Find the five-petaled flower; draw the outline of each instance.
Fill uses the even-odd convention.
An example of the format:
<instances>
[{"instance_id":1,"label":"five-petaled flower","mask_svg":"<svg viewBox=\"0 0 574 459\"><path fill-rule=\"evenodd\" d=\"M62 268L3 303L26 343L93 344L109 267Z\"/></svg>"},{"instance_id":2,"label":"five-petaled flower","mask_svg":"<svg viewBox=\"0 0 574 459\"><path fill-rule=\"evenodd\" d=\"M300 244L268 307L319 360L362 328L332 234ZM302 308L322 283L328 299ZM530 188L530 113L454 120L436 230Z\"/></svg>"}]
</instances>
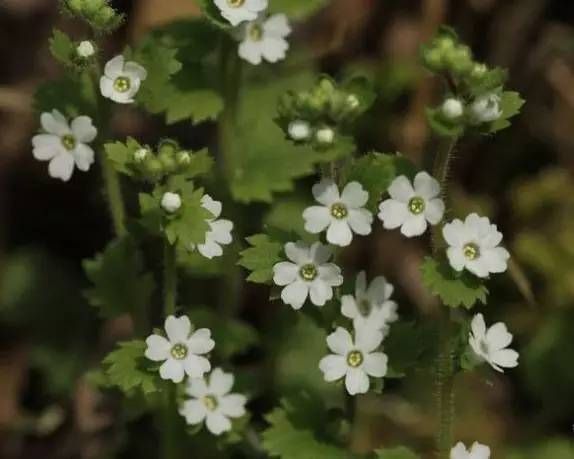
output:
<instances>
[{"instance_id":1,"label":"five-petaled flower","mask_svg":"<svg viewBox=\"0 0 574 459\"><path fill-rule=\"evenodd\" d=\"M388 357L385 353L376 351L383 339L383 333L371 327L355 329L355 339L345 328L339 327L327 337L327 345L333 353L322 358L318 366L323 373L325 381L330 382L339 380L345 377L345 385L347 392L351 395L366 393L370 385L369 377L383 378L387 372Z\"/></svg>"},{"instance_id":2,"label":"five-petaled flower","mask_svg":"<svg viewBox=\"0 0 574 459\"><path fill-rule=\"evenodd\" d=\"M373 279L367 288L366 273L362 270L357 276L355 286L355 295L344 295L341 299L341 311L344 316L353 320L355 329L367 327L373 327L386 335L390 324L398 319L397 308L397 304L390 299L394 289L393 285L387 282L384 276L379 276Z\"/></svg>"},{"instance_id":3,"label":"five-petaled flower","mask_svg":"<svg viewBox=\"0 0 574 459\"><path fill-rule=\"evenodd\" d=\"M202 206L212 214L213 218L207 220L210 229L206 234L204 243L191 247L192 251L196 247L200 254L207 258L211 259L223 255L223 250L221 245L229 245L232 241L232 237L231 232L233 228L233 223L229 220L217 218L221 215L222 209L222 205L220 201L213 200L209 195L205 194L201 200Z\"/></svg>"},{"instance_id":4,"label":"five-petaled flower","mask_svg":"<svg viewBox=\"0 0 574 459\"><path fill-rule=\"evenodd\" d=\"M232 426L229 418L239 418L245 414L246 396L230 392L234 382L234 375L223 372L220 368L216 368L210 373L209 377L188 379L186 394L192 398L185 401L180 409L180 414L185 417L187 424L196 425L204 422L208 430L216 436L230 430Z\"/></svg>"},{"instance_id":5,"label":"five-petaled flower","mask_svg":"<svg viewBox=\"0 0 574 459\"><path fill-rule=\"evenodd\" d=\"M129 104L134 102L134 98L139 90L141 84L147 77L147 71L140 65L132 61L126 61L122 55L118 55L106 63L104 70L104 74L100 79L100 89L102 96L121 104Z\"/></svg>"},{"instance_id":6,"label":"five-petaled flower","mask_svg":"<svg viewBox=\"0 0 574 459\"><path fill-rule=\"evenodd\" d=\"M450 459L489 459L491 452L489 447L476 442L473 443L472 447L468 450L462 442L458 442L452 449L450 453Z\"/></svg>"},{"instance_id":7,"label":"five-petaled flower","mask_svg":"<svg viewBox=\"0 0 574 459\"><path fill-rule=\"evenodd\" d=\"M254 65L258 65L264 60L271 63L274 63L284 59L289 48L289 44L285 37L290 36L291 30L287 17L283 14L275 14L266 19L259 19L248 23L243 26L242 33L242 40L239 46L239 56L243 59Z\"/></svg>"},{"instance_id":8,"label":"five-petaled flower","mask_svg":"<svg viewBox=\"0 0 574 459\"><path fill-rule=\"evenodd\" d=\"M295 309L300 309L309 295L312 303L318 306L322 306L333 297L333 287L339 286L344 282L340 269L337 265L328 262L332 255L332 251L330 247L317 242L310 246L302 242L294 243L290 242L285 245L285 253L290 262L286 261L275 264L273 268L274 275L273 279L276 285L284 287L281 293L281 298L284 303L290 305Z\"/></svg>"},{"instance_id":9,"label":"five-petaled flower","mask_svg":"<svg viewBox=\"0 0 574 459\"><path fill-rule=\"evenodd\" d=\"M245 21L251 21L257 19L259 14L267 9L268 5L268 0L214 0L214 2L220 11L222 16L234 26L236 26Z\"/></svg>"},{"instance_id":10,"label":"five-petaled flower","mask_svg":"<svg viewBox=\"0 0 574 459\"><path fill-rule=\"evenodd\" d=\"M469 110L470 119L474 124L478 124L492 122L498 120L502 115L502 110L500 106L501 102L501 98L499 94L491 93L479 97L470 105Z\"/></svg>"},{"instance_id":11,"label":"five-petaled flower","mask_svg":"<svg viewBox=\"0 0 574 459\"><path fill-rule=\"evenodd\" d=\"M34 157L41 161L50 161L48 170L51 177L67 181L71 178L75 166L82 171L88 171L94 160L94 152L88 144L94 140L97 134L97 129L93 126L91 118L84 116L75 117L70 124L64 116L57 109L50 112L46 112L41 115L41 125L45 132L34 136L32 140Z\"/></svg>"},{"instance_id":12,"label":"five-petaled flower","mask_svg":"<svg viewBox=\"0 0 574 459\"><path fill-rule=\"evenodd\" d=\"M161 335L153 334L147 337L146 341L147 347L144 355L149 359L156 362L164 362L161 366L159 371L162 379L180 383L186 375L192 378L200 378L211 369L210 361L204 355L210 352L214 347L214 342L211 338L211 333L209 329L203 328L192 331L192 324L187 316L176 317L171 315L166 318L164 325L167 338Z\"/></svg>"},{"instance_id":13,"label":"five-petaled flower","mask_svg":"<svg viewBox=\"0 0 574 459\"><path fill-rule=\"evenodd\" d=\"M305 221L305 230L313 234L317 234L327 229L326 238L329 243L340 246L347 246L352 242L353 232L360 235L368 235L371 231L371 227L373 219L371 212L364 208L368 200L369 195L358 182L349 182L340 194L336 183L329 179L325 179L313 186L312 191L315 199L322 206L311 206L302 213Z\"/></svg>"},{"instance_id":14,"label":"five-petaled flower","mask_svg":"<svg viewBox=\"0 0 574 459\"><path fill-rule=\"evenodd\" d=\"M429 224L436 225L442 220L445 209L444 203L440 196L440 183L424 171L416 174L413 185L406 176L399 176L392 182L388 189L390 198L382 202L379 207L379 217L383 222L384 228L389 229L401 228L401 233L407 237L421 236L426 230Z\"/></svg>"},{"instance_id":15,"label":"five-petaled flower","mask_svg":"<svg viewBox=\"0 0 574 459\"><path fill-rule=\"evenodd\" d=\"M447 255L451 266L457 271L466 269L478 277L485 278L491 273L501 273L506 271L510 254L506 249L500 246L503 236L495 224L491 224L488 218L472 213L466 217L464 222L457 219L444 226L443 231L444 238L448 244Z\"/></svg>"},{"instance_id":16,"label":"five-petaled flower","mask_svg":"<svg viewBox=\"0 0 574 459\"><path fill-rule=\"evenodd\" d=\"M483 315L479 313L475 315L471 323L471 331L469 335L469 343L473 351L479 359L488 362L496 371L503 372L503 368L513 368L518 366L518 360L519 354L514 350L508 348L513 338L512 334L508 332L506 325L500 321L487 329Z\"/></svg>"}]
</instances>

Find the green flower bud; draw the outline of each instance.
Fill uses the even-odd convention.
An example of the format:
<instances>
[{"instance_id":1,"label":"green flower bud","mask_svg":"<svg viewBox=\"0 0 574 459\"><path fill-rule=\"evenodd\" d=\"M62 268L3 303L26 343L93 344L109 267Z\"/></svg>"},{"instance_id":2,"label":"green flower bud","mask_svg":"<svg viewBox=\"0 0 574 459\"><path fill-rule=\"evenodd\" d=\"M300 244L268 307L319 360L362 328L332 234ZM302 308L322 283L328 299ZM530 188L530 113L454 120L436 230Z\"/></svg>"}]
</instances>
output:
<instances>
[{"instance_id":1,"label":"green flower bud","mask_svg":"<svg viewBox=\"0 0 574 459\"><path fill-rule=\"evenodd\" d=\"M144 163L144 170L146 174L153 178L160 177L164 173L164 169L162 164L158 159L154 157L148 156L147 160Z\"/></svg>"},{"instance_id":2,"label":"green flower bud","mask_svg":"<svg viewBox=\"0 0 574 459\"><path fill-rule=\"evenodd\" d=\"M176 162L175 155L167 152L159 152L161 153L157 156L159 160L162 165L164 171L168 173L174 172L177 168L177 164Z\"/></svg>"},{"instance_id":3,"label":"green flower bud","mask_svg":"<svg viewBox=\"0 0 574 459\"><path fill-rule=\"evenodd\" d=\"M188 167L191 162L191 155L189 152L185 151L181 151L177 153L176 158L177 165L181 167Z\"/></svg>"},{"instance_id":4,"label":"green flower bud","mask_svg":"<svg viewBox=\"0 0 574 459\"><path fill-rule=\"evenodd\" d=\"M180 149L179 145L176 141L169 139L165 139L160 142L158 147L158 151L160 155L171 155L174 159L176 154Z\"/></svg>"},{"instance_id":5,"label":"green flower bud","mask_svg":"<svg viewBox=\"0 0 574 459\"><path fill-rule=\"evenodd\" d=\"M431 48L433 49L426 50L423 55L423 60L425 64L430 70L435 71L440 71L443 66L443 57L441 51L435 48Z\"/></svg>"}]
</instances>

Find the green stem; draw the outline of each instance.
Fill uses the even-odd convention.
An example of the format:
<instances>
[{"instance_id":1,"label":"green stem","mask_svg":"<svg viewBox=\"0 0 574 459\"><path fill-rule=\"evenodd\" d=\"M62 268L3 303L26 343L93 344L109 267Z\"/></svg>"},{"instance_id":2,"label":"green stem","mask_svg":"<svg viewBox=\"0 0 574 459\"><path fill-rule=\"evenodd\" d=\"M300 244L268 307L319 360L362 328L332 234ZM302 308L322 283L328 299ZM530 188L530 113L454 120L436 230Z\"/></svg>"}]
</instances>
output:
<instances>
[{"instance_id":1,"label":"green stem","mask_svg":"<svg viewBox=\"0 0 574 459\"><path fill-rule=\"evenodd\" d=\"M101 166L105 189L105 193L108 203L113 226L116 236L121 237L127 234L125 223L126 214L120 180L118 175L113 166L105 154L101 155Z\"/></svg>"},{"instance_id":2,"label":"green stem","mask_svg":"<svg viewBox=\"0 0 574 459\"><path fill-rule=\"evenodd\" d=\"M438 425L436 441L437 455L438 459L449 459L453 441L453 431L455 411L454 398L454 367L453 360L452 323L449 309L443 306L440 311L439 326L439 354L436 365L436 378ZM458 138L453 137L444 142L438 150L434 160L433 175L440 182L442 194L445 204L449 202L447 193L449 168ZM441 235L442 225L438 225L432 228L432 249L434 257L438 256L442 243Z\"/></svg>"},{"instance_id":3,"label":"green stem","mask_svg":"<svg viewBox=\"0 0 574 459\"><path fill-rule=\"evenodd\" d=\"M179 444L177 400L176 386L171 384L165 394L161 428L162 434L162 459L177 459L181 456L179 452L181 449ZM176 248L166 240L164 244L164 316L174 315L176 311L177 291L177 277L176 254Z\"/></svg>"}]
</instances>

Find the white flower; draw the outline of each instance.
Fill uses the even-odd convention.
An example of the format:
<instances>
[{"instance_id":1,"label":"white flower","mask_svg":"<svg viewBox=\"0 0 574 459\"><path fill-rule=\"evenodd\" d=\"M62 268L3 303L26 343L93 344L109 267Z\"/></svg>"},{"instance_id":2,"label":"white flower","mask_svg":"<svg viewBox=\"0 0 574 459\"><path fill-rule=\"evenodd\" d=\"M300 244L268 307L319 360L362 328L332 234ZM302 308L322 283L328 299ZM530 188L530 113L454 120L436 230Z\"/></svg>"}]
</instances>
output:
<instances>
[{"instance_id":1,"label":"white flower","mask_svg":"<svg viewBox=\"0 0 574 459\"><path fill-rule=\"evenodd\" d=\"M214 342L211 338L211 333L209 329L203 328L197 330L192 333L192 326L188 317L167 316L164 326L168 338L155 334L148 336L146 340L147 348L144 355L149 359L158 362L163 361L159 371L162 379L171 380L175 383L180 383L186 375L192 378L199 378L212 369L209 360L203 356L211 351L214 347Z\"/></svg>"},{"instance_id":2,"label":"white flower","mask_svg":"<svg viewBox=\"0 0 574 459\"><path fill-rule=\"evenodd\" d=\"M315 135L315 137L318 143L324 145L329 145L333 143L335 135L335 133L333 129L328 127L323 127L325 128L318 129Z\"/></svg>"},{"instance_id":3,"label":"white flower","mask_svg":"<svg viewBox=\"0 0 574 459\"><path fill-rule=\"evenodd\" d=\"M491 93L479 97L473 102L469 108L470 116L471 120L476 124L486 123L495 121L501 117L502 111L500 107L501 97L495 93Z\"/></svg>"},{"instance_id":4,"label":"white flower","mask_svg":"<svg viewBox=\"0 0 574 459\"><path fill-rule=\"evenodd\" d=\"M321 359L319 367L323 374L325 381L330 382L338 380L345 377L345 384L347 392L351 395L366 393L370 385L369 376L380 378L384 377L387 372L388 357L383 352L374 352L382 342L383 334L371 327L355 330L355 340L346 329L339 327L327 337L327 345L334 354L330 354Z\"/></svg>"},{"instance_id":5,"label":"white flower","mask_svg":"<svg viewBox=\"0 0 574 459\"><path fill-rule=\"evenodd\" d=\"M180 410L180 414L185 417L187 424L195 425L205 421L208 430L214 435L218 435L230 430L232 426L229 418L239 418L245 414L246 397L240 394L230 393L234 380L233 374L223 372L220 368L215 368L207 378L195 378L188 380L186 392L192 398L184 402Z\"/></svg>"},{"instance_id":6,"label":"white flower","mask_svg":"<svg viewBox=\"0 0 574 459\"><path fill-rule=\"evenodd\" d=\"M170 192L167 192L163 194L161 201L161 206L165 211L169 213L173 213L180 209L182 204L181 198L179 194Z\"/></svg>"},{"instance_id":7,"label":"white flower","mask_svg":"<svg viewBox=\"0 0 574 459\"><path fill-rule=\"evenodd\" d=\"M450 459L490 459L490 448L475 441L470 450L467 450L465 446L461 441L456 446L452 448L450 455Z\"/></svg>"},{"instance_id":8,"label":"white flower","mask_svg":"<svg viewBox=\"0 0 574 459\"><path fill-rule=\"evenodd\" d=\"M399 176L390 184L388 191L391 198L382 202L379 207L380 211L378 215L386 229L395 229L401 226L401 233L408 238L421 235L426 231L428 224L435 225L442 220L445 209L444 203L440 196L440 183L425 172L419 172L414 179L414 187L406 176Z\"/></svg>"},{"instance_id":9,"label":"white flower","mask_svg":"<svg viewBox=\"0 0 574 459\"><path fill-rule=\"evenodd\" d=\"M32 140L34 157L41 161L50 161L48 169L51 177L67 181L71 178L75 166L82 171L87 171L94 162L94 152L88 144L94 140L97 134L97 129L93 126L91 118L84 116L74 118L70 125L64 116L57 110L46 112L41 115L41 124L45 133L34 136Z\"/></svg>"},{"instance_id":10,"label":"white flower","mask_svg":"<svg viewBox=\"0 0 574 459\"><path fill-rule=\"evenodd\" d=\"M444 102L441 108L442 113L447 119L454 120L459 118L463 115L464 111L464 107L461 101L455 98L447 98Z\"/></svg>"},{"instance_id":11,"label":"white flower","mask_svg":"<svg viewBox=\"0 0 574 459\"><path fill-rule=\"evenodd\" d=\"M497 229L496 224L491 224L488 218L479 216L474 213L467 216L464 222L456 219L443 227L443 237L450 246L447 250L447 255L451 266L458 271L465 269L482 278L486 277L491 273L501 273L507 271L507 265L510 255L507 250L499 246L504 236Z\"/></svg>"},{"instance_id":12,"label":"white flower","mask_svg":"<svg viewBox=\"0 0 574 459\"><path fill-rule=\"evenodd\" d=\"M118 55L106 63L104 73L100 80L101 95L118 103L125 104L133 103L135 96L139 90L141 84L147 77L147 71L141 66L135 62L129 61L127 63L122 55Z\"/></svg>"},{"instance_id":13,"label":"white flower","mask_svg":"<svg viewBox=\"0 0 574 459\"><path fill-rule=\"evenodd\" d=\"M92 42L88 40L87 40L80 42L76 49L77 55L82 58L86 59L94 55L95 53L95 48Z\"/></svg>"},{"instance_id":14,"label":"white flower","mask_svg":"<svg viewBox=\"0 0 574 459\"><path fill-rule=\"evenodd\" d=\"M332 263L327 263L332 254L331 248L318 242L309 246L303 242L294 243L290 242L285 245L285 252L290 262L279 262L273 266L274 275L273 279L276 285L284 287L281 293L281 298L284 303L290 305L295 309L300 309L309 295L312 303L318 306L322 306L333 297L333 287L340 286L344 281L339 267Z\"/></svg>"},{"instance_id":15,"label":"white flower","mask_svg":"<svg viewBox=\"0 0 574 459\"><path fill-rule=\"evenodd\" d=\"M518 352L507 348L512 341L513 337L511 333L509 333L505 324L501 322L494 324L487 331L484 319L483 314L476 314L471 323L471 332L469 335L469 344L476 355L481 359L487 362L497 371L503 372L502 367L511 368L518 366Z\"/></svg>"},{"instance_id":16,"label":"white flower","mask_svg":"<svg viewBox=\"0 0 574 459\"><path fill-rule=\"evenodd\" d=\"M292 140L299 141L305 140L309 138L311 134L311 129L309 123L305 121L301 120L296 120L291 122L288 126L288 132Z\"/></svg>"},{"instance_id":17,"label":"white flower","mask_svg":"<svg viewBox=\"0 0 574 459\"><path fill-rule=\"evenodd\" d=\"M268 0L214 0L215 5L219 8L222 16L234 26L236 26L242 22L255 20L260 12L262 12L267 9L268 4Z\"/></svg>"},{"instance_id":18,"label":"white flower","mask_svg":"<svg viewBox=\"0 0 574 459\"><path fill-rule=\"evenodd\" d=\"M135 151L133 155L135 161L139 163L143 162L148 156L150 152L148 148L142 147Z\"/></svg>"},{"instance_id":19,"label":"white flower","mask_svg":"<svg viewBox=\"0 0 574 459\"><path fill-rule=\"evenodd\" d=\"M326 238L329 243L340 246L347 246L352 242L353 232L360 235L370 235L373 218L372 213L364 208L368 200L369 195L363 188L361 184L355 181L347 184L341 194L335 183L329 179L325 179L313 186L312 191L314 199L322 205L309 207L302 213L305 221L305 230L313 234L317 234L327 229Z\"/></svg>"},{"instance_id":20,"label":"white flower","mask_svg":"<svg viewBox=\"0 0 574 459\"><path fill-rule=\"evenodd\" d=\"M398 318L396 302L389 300L395 288L382 276L375 277L367 288L366 275L363 270L357 275L355 287L355 295L344 295L341 299L341 311L344 316L353 320L355 329L367 327L372 327L381 331L384 335L388 332L389 324L397 320Z\"/></svg>"},{"instance_id":21,"label":"white flower","mask_svg":"<svg viewBox=\"0 0 574 459\"><path fill-rule=\"evenodd\" d=\"M213 200L210 196L206 194L201 199L202 206L214 216L207 221L211 229L206 234L206 238L204 244L198 244L197 247L193 246L192 249L196 249L205 257L210 259L223 255L223 250L221 245L229 245L232 241L232 237L231 232L233 228L233 223L225 219L218 219L222 211L222 206L221 202Z\"/></svg>"},{"instance_id":22,"label":"white flower","mask_svg":"<svg viewBox=\"0 0 574 459\"><path fill-rule=\"evenodd\" d=\"M254 65L260 64L264 60L273 63L285 59L289 44L285 38L292 32L288 22L287 17L283 14L276 14L265 20L257 20L249 23L244 26L242 40L239 46L239 56L243 59Z\"/></svg>"}]
</instances>

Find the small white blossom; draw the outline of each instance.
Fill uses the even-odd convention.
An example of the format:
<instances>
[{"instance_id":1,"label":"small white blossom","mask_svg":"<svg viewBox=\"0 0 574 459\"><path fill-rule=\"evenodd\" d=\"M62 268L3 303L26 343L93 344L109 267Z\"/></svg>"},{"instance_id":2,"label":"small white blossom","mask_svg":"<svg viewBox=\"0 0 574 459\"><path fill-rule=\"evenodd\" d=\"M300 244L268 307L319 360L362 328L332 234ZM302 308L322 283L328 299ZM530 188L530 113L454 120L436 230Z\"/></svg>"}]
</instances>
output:
<instances>
[{"instance_id":1,"label":"small white blossom","mask_svg":"<svg viewBox=\"0 0 574 459\"><path fill-rule=\"evenodd\" d=\"M499 94L491 93L478 97L469 107L470 118L473 123L478 124L492 122L498 120L502 115L502 111L500 106L501 98Z\"/></svg>"},{"instance_id":2,"label":"small white blossom","mask_svg":"<svg viewBox=\"0 0 574 459\"><path fill-rule=\"evenodd\" d=\"M353 110L357 109L360 105L360 102L358 98L355 94L351 94L347 96L346 101L349 108Z\"/></svg>"},{"instance_id":3,"label":"small white blossom","mask_svg":"<svg viewBox=\"0 0 574 459\"><path fill-rule=\"evenodd\" d=\"M383 276L379 276L373 279L367 288L366 275L362 270L357 276L355 287L355 295L344 295L341 299L341 311L344 316L353 320L355 329L367 327L373 327L386 335L390 324L398 319L397 308L397 304L390 299L394 289L393 285L387 282Z\"/></svg>"},{"instance_id":4,"label":"small white blossom","mask_svg":"<svg viewBox=\"0 0 574 459\"><path fill-rule=\"evenodd\" d=\"M273 266L274 275L273 279L276 285L284 287L281 293L281 298L284 303L290 305L295 309L300 309L309 295L312 303L318 306L322 306L333 297L333 287L342 285L343 279L340 269L337 265L328 262L332 255L332 251L330 247L317 242L310 246L302 242L294 243L290 242L285 245L285 251L287 258L292 262L279 262Z\"/></svg>"},{"instance_id":5,"label":"small white blossom","mask_svg":"<svg viewBox=\"0 0 574 459\"><path fill-rule=\"evenodd\" d=\"M169 213L173 213L180 209L182 204L182 200L179 194L171 192L167 192L163 194L161 201L161 206L165 211Z\"/></svg>"},{"instance_id":6,"label":"small white blossom","mask_svg":"<svg viewBox=\"0 0 574 459\"><path fill-rule=\"evenodd\" d=\"M429 224L436 225L442 220L445 209L444 203L440 196L440 183L424 171L415 175L414 187L406 176L399 176L390 185L388 191L390 198L380 203L378 216L383 222L384 229L392 229L401 228L401 233L407 237L421 236L426 230Z\"/></svg>"},{"instance_id":7,"label":"small white blossom","mask_svg":"<svg viewBox=\"0 0 574 459\"><path fill-rule=\"evenodd\" d=\"M257 19L259 14L267 9L268 5L268 0L214 0L215 5L219 8L222 16L234 26L236 26L245 21L251 21Z\"/></svg>"},{"instance_id":8,"label":"small white blossom","mask_svg":"<svg viewBox=\"0 0 574 459\"><path fill-rule=\"evenodd\" d=\"M366 393L370 385L369 377L383 378L387 372L388 356L382 352L375 352L383 340L383 334L371 327L359 329L355 329L355 340L346 329L339 327L327 337L327 344L332 353L321 359L319 366L326 382L333 382L345 377L345 385L347 392L351 395Z\"/></svg>"},{"instance_id":9,"label":"small white blossom","mask_svg":"<svg viewBox=\"0 0 574 459\"><path fill-rule=\"evenodd\" d=\"M329 179L325 179L313 186L312 191L314 199L322 205L309 207L302 213L305 221L305 230L313 234L318 234L327 229L326 238L329 243L340 246L347 246L352 242L353 232L360 235L370 235L373 218L373 214L364 208L368 200L368 192L364 190L361 184L355 181L347 184L341 194L335 183Z\"/></svg>"},{"instance_id":10,"label":"small white blossom","mask_svg":"<svg viewBox=\"0 0 574 459\"><path fill-rule=\"evenodd\" d=\"M219 368L215 368L208 377L188 379L186 394L193 398L184 402L180 410L180 414L185 417L187 424L196 425L204 422L208 430L216 436L232 429L230 418L239 418L245 414L246 396L230 392L234 382L234 375L224 372Z\"/></svg>"},{"instance_id":11,"label":"small white blossom","mask_svg":"<svg viewBox=\"0 0 574 459\"><path fill-rule=\"evenodd\" d=\"M267 19L250 22L243 27L242 41L239 46L239 56L243 59L254 65L259 65L263 60L272 63L285 59L289 44L286 38L292 32L285 14L275 14Z\"/></svg>"},{"instance_id":12,"label":"small white blossom","mask_svg":"<svg viewBox=\"0 0 574 459\"><path fill-rule=\"evenodd\" d=\"M505 324L501 322L494 324L487 330L483 315L481 314L476 314L471 323L471 332L469 335L469 344L476 355L482 360L487 361L496 371L503 372L503 367L508 368L513 368L518 366L518 352L507 348L512 341L513 337L511 333L509 333Z\"/></svg>"},{"instance_id":13,"label":"small white blossom","mask_svg":"<svg viewBox=\"0 0 574 459\"><path fill-rule=\"evenodd\" d=\"M126 62L122 55L118 55L106 63L103 75L100 80L100 89L102 96L121 104L129 104L134 102L134 98L139 90L141 84L147 77L147 71L140 65L135 62L131 61Z\"/></svg>"},{"instance_id":14,"label":"small white blossom","mask_svg":"<svg viewBox=\"0 0 574 459\"><path fill-rule=\"evenodd\" d=\"M134 156L134 160L139 163L143 162L148 156L150 153L149 149L145 148L139 148L141 149L136 150L133 155Z\"/></svg>"},{"instance_id":15,"label":"small white blossom","mask_svg":"<svg viewBox=\"0 0 574 459\"><path fill-rule=\"evenodd\" d=\"M295 120L290 123L288 127L288 132L291 139L298 141L307 140L311 135L311 129L309 123L305 121L301 120Z\"/></svg>"},{"instance_id":16,"label":"small white blossom","mask_svg":"<svg viewBox=\"0 0 574 459\"><path fill-rule=\"evenodd\" d=\"M232 241L232 237L231 232L233 228L233 223L225 219L218 219L222 211L222 206L221 202L213 200L210 196L206 194L202 198L201 202L203 207L211 213L214 217L207 221L209 225L210 229L206 234L205 241L203 244L198 244L197 247L193 246L192 249L196 248L205 257L210 259L223 255L223 250L221 245L229 245Z\"/></svg>"},{"instance_id":17,"label":"small white blossom","mask_svg":"<svg viewBox=\"0 0 574 459\"><path fill-rule=\"evenodd\" d=\"M447 255L451 266L458 271L466 269L477 276L482 278L486 277L491 273L501 273L506 271L510 253L500 245L504 236L498 230L496 224L491 224L488 218L472 213L463 221L456 219L443 227L443 237L450 246L447 250Z\"/></svg>"},{"instance_id":18,"label":"small white blossom","mask_svg":"<svg viewBox=\"0 0 574 459\"><path fill-rule=\"evenodd\" d=\"M94 55L95 53L95 48L92 42L88 40L87 40L80 42L76 49L77 55L81 57L82 58L86 59Z\"/></svg>"},{"instance_id":19,"label":"small white blossom","mask_svg":"<svg viewBox=\"0 0 574 459\"><path fill-rule=\"evenodd\" d=\"M50 161L48 170L51 177L67 181L71 178L75 166L82 171L87 171L94 162L94 151L88 144L96 138L97 130L93 125L91 118L84 116L75 117L70 124L64 116L57 110L46 112L41 115L41 125L45 133L34 136L32 140L34 157L41 161Z\"/></svg>"},{"instance_id":20,"label":"small white blossom","mask_svg":"<svg viewBox=\"0 0 574 459\"><path fill-rule=\"evenodd\" d=\"M197 329L192 334L192 326L188 317L167 316L164 326L168 338L155 334L148 336L146 340L147 347L145 353L146 358L156 362L164 362L161 366L159 371L162 379L180 383L186 375L192 378L199 378L212 369L209 360L203 356L211 351L214 347L214 342L211 338L211 331L205 328Z\"/></svg>"},{"instance_id":21,"label":"small white blossom","mask_svg":"<svg viewBox=\"0 0 574 459\"><path fill-rule=\"evenodd\" d=\"M450 120L454 120L459 118L463 115L464 111L464 107L463 103L459 100L455 98L447 98L444 102L441 108L443 115Z\"/></svg>"},{"instance_id":22,"label":"small white blossom","mask_svg":"<svg viewBox=\"0 0 574 459\"><path fill-rule=\"evenodd\" d=\"M476 442L472 446L468 451L465 446L462 442L460 442L452 448L450 455L450 459L489 459L491 451L489 447Z\"/></svg>"},{"instance_id":23,"label":"small white blossom","mask_svg":"<svg viewBox=\"0 0 574 459\"><path fill-rule=\"evenodd\" d=\"M318 129L316 132L315 137L318 143L324 145L329 145L333 143L335 137L335 133L333 129L329 127L325 127Z\"/></svg>"}]
</instances>

